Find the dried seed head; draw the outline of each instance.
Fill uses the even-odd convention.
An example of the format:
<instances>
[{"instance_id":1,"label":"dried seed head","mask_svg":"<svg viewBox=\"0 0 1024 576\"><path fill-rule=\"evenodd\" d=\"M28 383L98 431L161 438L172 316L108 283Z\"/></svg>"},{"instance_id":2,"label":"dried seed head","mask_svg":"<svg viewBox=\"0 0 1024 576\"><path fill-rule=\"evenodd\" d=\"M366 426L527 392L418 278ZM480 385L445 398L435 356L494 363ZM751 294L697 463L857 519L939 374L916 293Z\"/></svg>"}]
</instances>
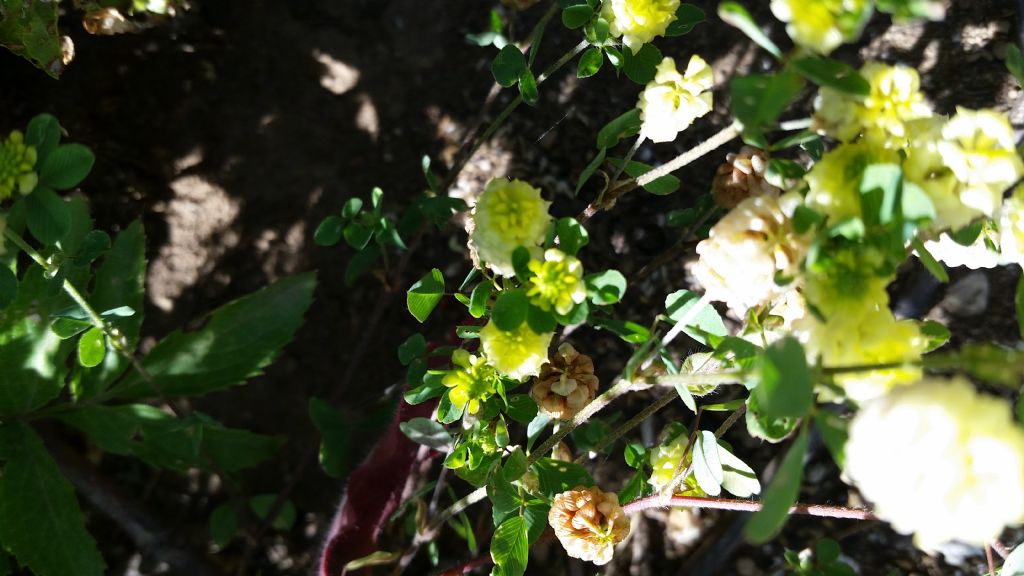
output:
<instances>
[{"instance_id":1,"label":"dried seed head","mask_svg":"<svg viewBox=\"0 0 1024 576\"><path fill-rule=\"evenodd\" d=\"M578 485L575 489L556 495L549 513L548 521L569 556L601 565L607 564L613 556L614 546L628 536L630 529L630 522L619 504L616 494L604 492L598 488L586 488Z\"/></svg>"},{"instance_id":2,"label":"dried seed head","mask_svg":"<svg viewBox=\"0 0 1024 576\"><path fill-rule=\"evenodd\" d=\"M768 161L763 151L754 147L744 146L739 153L729 153L726 157L726 162L718 168L712 187L712 193L715 203L728 211L733 208L746 198L752 196L771 195L776 197L782 192L779 188L767 182L765 177Z\"/></svg>"},{"instance_id":3,"label":"dried seed head","mask_svg":"<svg viewBox=\"0 0 1024 576\"><path fill-rule=\"evenodd\" d=\"M594 399L600 383L594 373L593 361L589 356L578 353L569 343L563 343L550 361L541 367L540 375L536 378L530 394L542 412L556 419L568 420Z\"/></svg>"}]
</instances>

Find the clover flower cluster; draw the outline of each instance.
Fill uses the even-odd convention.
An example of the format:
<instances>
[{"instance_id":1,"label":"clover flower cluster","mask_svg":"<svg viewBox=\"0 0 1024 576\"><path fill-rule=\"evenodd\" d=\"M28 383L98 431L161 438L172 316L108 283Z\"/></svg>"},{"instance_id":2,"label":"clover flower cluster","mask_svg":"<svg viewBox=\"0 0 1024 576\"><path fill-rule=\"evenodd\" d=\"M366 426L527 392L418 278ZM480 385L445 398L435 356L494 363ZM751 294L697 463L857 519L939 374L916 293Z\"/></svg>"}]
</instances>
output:
<instances>
[{"instance_id":1,"label":"clover flower cluster","mask_svg":"<svg viewBox=\"0 0 1024 576\"><path fill-rule=\"evenodd\" d=\"M875 0L772 0L770 6L773 13L778 19L787 24L787 32L794 43L807 50L820 54L827 55L844 43L854 42L859 39L876 6ZM892 3L879 0L877 8L891 13L896 21L917 17L940 20L945 16L943 0L921 0L914 2Z\"/></svg>"},{"instance_id":2,"label":"clover flower cluster","mask_svg":"<svg viewBox=\"0 0 1024 576\"><path fill-rule=\"evenodd\" d=\"M1008 404L997 397L980 394L963 378L944 379L927 378L912 386L903 387L862 407L851 424L849 440L846 445L845 473L868 499L873 502L877 513L901 533L914 534L916 543L922 548L932 549L952 539L981 546L997 538L1005 526L1024 521L1024 430L1014 422Z\"/></svg>"},{"instance_id":3,"label":"clover flower cluster","mask_svg":"<svg viewBox=\"0 0 1024 576\"><path fill-rule=\"evenodd\" d=\"M678 133L689 127L694 121L710 112L712 108L712 95L710 91L714 82L713 70L699 55L692 55L683 74L677 70L675 60L666 56L657 67L654 79L647 84L639 99L638 107L641 111L641 135L645 138L657 143L674 141Z\"/></svg>"},{"instance_id":4,"label":"clover flower cluster","mask_svg":"<svg viewBox=\"0 0 1024 576\"><path fill-rule=\"evenodd\" d=\"M15 193L27 194L35 188L38 182L38 175L35 170L37 155L35 147L24 144L24 136L22 132L15 130L10 133L7 139L0 144L0 200L10 197Z\"/></svg>"},{"instance_id":5,"label":"clover flower cluster","mask_svg":"<svg viewBox=\"0 0 1024 576\"><path fill-rule=\"evenodd\" d=\"M664 35L668 27L676 18L675 14L680 5L680 0L607 0L602 4L601 16L609 22L609 29L612 36L618 38L635 54L640 50L643 45L650 42L656 37Z\"/></svg>"}]
</instances>

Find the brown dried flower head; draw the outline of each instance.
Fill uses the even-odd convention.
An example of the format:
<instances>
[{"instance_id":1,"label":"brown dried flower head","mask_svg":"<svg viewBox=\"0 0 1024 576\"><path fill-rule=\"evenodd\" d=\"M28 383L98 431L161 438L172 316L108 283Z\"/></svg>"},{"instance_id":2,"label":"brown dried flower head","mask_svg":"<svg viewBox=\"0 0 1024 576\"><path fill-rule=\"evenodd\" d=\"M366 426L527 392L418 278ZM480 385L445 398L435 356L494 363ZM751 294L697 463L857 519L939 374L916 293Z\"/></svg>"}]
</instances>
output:
<instances>
[{"instance_id":1,"label":"brown dried flower head","mask_svg":"<svg viewBox=\"0 0 1024 576\"><path fill-rule=\"evenodd\" d=\"M563 343L550 361L542 366L539 376L535 378L530 394L542 412L556 419L568 420L594 399L600 383L594 373L594 365L591 357L578 353L569 343Z\"/></svg>"},{"instance_id":2,"label":"brown dried flower head","mask_svg":"<svg viewBox=\"0 0 1024 576\"><path fill-rule=\"evenodd\" d=\"M768 164L768 159L762 150L749 146L743 146L739 153L729 153L726 157L726 162L718 168L712 186L712 195L715 203L726 210L730 210L738 205L744 199L751 196L771 195L776 197L782 192L779 188L769 183L765 178L765 174Z\"/></svg>"},{"instance_id":3,"label":"brown dried flower head","mask_svg":"<svg viewBox=\"0 0 1024 576\"><path fill-rule=\"evenodd\" d=\"M598 488L588 488L578 485L575 489L556 495L549 513L548 521L569 556L600 565L608 563L612 558L615 545L627 537L630 530L630 521L621 508L616 494L604 492Z\"/></svg>"}]
</instances>

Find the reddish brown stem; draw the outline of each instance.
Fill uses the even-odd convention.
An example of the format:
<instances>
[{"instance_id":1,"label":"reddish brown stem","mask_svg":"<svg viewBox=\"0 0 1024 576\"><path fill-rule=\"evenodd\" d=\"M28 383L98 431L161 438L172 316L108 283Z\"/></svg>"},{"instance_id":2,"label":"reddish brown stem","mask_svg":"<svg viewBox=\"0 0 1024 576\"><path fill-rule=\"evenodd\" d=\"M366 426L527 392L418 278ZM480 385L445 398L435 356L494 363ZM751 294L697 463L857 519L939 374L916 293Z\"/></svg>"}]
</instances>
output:
<instances>
[{"instance_id":1,"label":"reddish brown stem","mask_svg":"<svg viewBox=\"0 0 1024 576\"><path fill-rule=\"evenodd\" d=\"M754 512L761 510L763 506L763 502L757 501L704 497L674 496L666 499L656 496L635 500L623 507L624 513L631 514L652 508L675 507L689 507ZM789 514L797 514L823 517L860 520L878 520L877 516L869 510L836 506L797 503L789 509Z\"/></svg>"}]
</instances>

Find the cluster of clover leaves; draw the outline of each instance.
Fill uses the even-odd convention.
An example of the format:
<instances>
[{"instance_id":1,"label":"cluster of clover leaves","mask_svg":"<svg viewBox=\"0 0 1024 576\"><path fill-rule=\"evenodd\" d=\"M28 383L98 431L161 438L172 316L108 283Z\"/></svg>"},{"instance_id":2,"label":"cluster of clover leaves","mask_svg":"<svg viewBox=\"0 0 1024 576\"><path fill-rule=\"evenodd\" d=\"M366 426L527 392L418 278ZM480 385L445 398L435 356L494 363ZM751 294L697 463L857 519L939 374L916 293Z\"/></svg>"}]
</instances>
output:
<instances>
[{"instance_id":1,"label":"cluster of clover leaves","mask_svg":"<svg viewBox=\"0 0 1024 576\"><path fill-rule=\"evenodd\" d=\"M530 276L528 251L521 247L513 256L514 274L497 278L477 262L460 282L450 282L437 267L424 274L407 292L409 313L423 323L443 298L454 298L476 322L455 326L458 345L434 345L417 333L400 345L398 357L408 369L406 403L437 402L433 417L404 421L401 429L410 439L444 454L444 472L426 485L393 518L407 517L405 550L381 551L349 563L349 568L394 564L396 574L407 568L421 547L427 547L432 565L442 564L437 536L446 526L466 541L473 559L462 569L493 563L493 574L520 576L526 572L530 547L543 537L555 496L595 482L585 465L589 455L609 453L623 436L678 397L695 415L691 427L672 424L661 437L685 442L673 485L694 498L657 494L649 481L651 448L626 441L622 456L635 473L623 482L618 498L631 513L653 506L698 506L756 511L744 530L748 542L766 542L778 534L790 513L806 513L860 519L872 518L870 511L796 504L812 429L820 436L838 463L842 461L848 421L816 403L816 390L833 386L832 377L845 372L895 367L885 364L827 368L809 363L803 346L791 337L762 347L728 333L725 323L708 301L684 289L670 294L651 324L620 318L614 311L631 281L615 269L585 275L586 298L562 313L537 308L524 295ZM598 173L605 183L580 215L553 218L542 249L557 248L571 258L588 243L587 219L613 207L621 195L640 188L661 196L678 191L681 181L670 173L737 137L770 154L767 180L780 183L800 179L826 150L826 142L804 122L780 123L780 118L811 84L862 99L869 93L869 83L851 65L797 49L785 54L739 3L723 1L717 15L778 59L778 71L734 77L728 85L734 124L657 169L631 159L642 137L622 157L611 157L612 150L641 133L641 110L631 109L612 120L596 134L596 155L578 177L576 195ZM321 224L316 240L324 246L344 241L358 251L346 276L352 281L392 250L405 251L403 239L422 235L424 212L439 226L453 213L468 210L462 201L447 197L448 188L469 157L522 104L537 106L542 83L578 56L576 76L593 77L606 62L627 79L643 86L654 79L662 54L652 42L634 51L612 36L598 0L557 0L539 20L521 47L509 39L509 23L495 10L490 30L469 36L471 42L498 49L490 68L497 85L519 91L486 129L467 142L445 181L438 181L425 157L422 168L429 188L411 209L417 216L397 225L381 213L379 191L374 191L369 212L358 199ZM569 419L557 421L540 411L520 380L498 376L471 415L444 377L465 367L465 350L475 350L483 324L511 330L525 322L535 334L586 326L613 334L634 347L623 371L606 390ZM908 258L908 243L917 248L926 267L942 281L949 279L917 239L918 225L927 218L908 203L893 217L891 201L902 193L902 175L877 172L865 186L880 201L869 205L857 231L840 225L825 229L821 214L798 209L793 222L799 233L817 234L816 258L829 263L832 238L864 238L864 225L893 269ZM958 371L1012 386L1018 385L1022 357L1015 352L982 345L928 355L915 366ZM764 491L752 469L733 455L720 436L741 418L752 437L775 443L792 440ZM795 574L850 574L834 541L825 539L812 551L785 553L786 566ZM674 388L624 423L592 418L618 396L653 386ZM544 69L535 65L548 24L558 14L567 29L582 31L583 40ZM705 237L716 214L707 196L672 213L669 219L697 238ZM480 543L466 509L489 499L493 526L489 554L477 557ZM708 18L695 4L681 4L664 37L684 36ZM710 350L679 362L667 347L682 332ZM920 325L930 353L950 337L943 325L930 322ZM706 395L722 384L743 384L749 395L720 402ZM917 15L914 2L878 2L877 9L903 18ZM701 413L728 413L725 425L714 431L700 429ZM579 458L551 454L565 439L571 439ZM759 500L715 499L723 491L762 495ZM743 320L755 329L772 318L753 314ZM451 472L471 487L466 493L448 480ZM1011 558L1003 574L1016 574L1018 559ZM1022 67L1018 51L1010 57L1011 70ZM427 369L447 360L452 369ZM709 372L698 367L708 361L717 367Z\"/></svg>"},{"instance_id":2,"label":"cluster of clover leaves","mask_svg":"<svg viewBox=\"0 0 1024 576\"><path fill-rule=\"evenodd\" d=\"M14 131L4 144L4 158L20 157L18 185L0 188L0 410L0 545L22 566L41 576L102 575L108 571L76 498L76 489L90 500L90 479L65 474L50 450L62 441L55 426L72 427L82 434L95 454L137 458L152 468L182 472L197 469L220 475L231 498L212 513L211 537L220 548L233 539L243 519L265 517L277 496L273 494L245 496L237 473L276 455L285 439L226 427L207 414L187 409L184 400L235 387L261 371L293 337L311 303L316 282L311 272L286 278L214 310L200 330L167 334L143 354L139 350L147 269L145 232L138 220L112 235L94 228L88 200L76 190L93 168L95 156L86 145L61 142L65 132L54 117L44 114L34 117L24 130ZM288 502L275 525L284 528L295 520L295 508ZM7 573L9 558L0 558L0 573Z\"/></svg>"}]
</instances>

